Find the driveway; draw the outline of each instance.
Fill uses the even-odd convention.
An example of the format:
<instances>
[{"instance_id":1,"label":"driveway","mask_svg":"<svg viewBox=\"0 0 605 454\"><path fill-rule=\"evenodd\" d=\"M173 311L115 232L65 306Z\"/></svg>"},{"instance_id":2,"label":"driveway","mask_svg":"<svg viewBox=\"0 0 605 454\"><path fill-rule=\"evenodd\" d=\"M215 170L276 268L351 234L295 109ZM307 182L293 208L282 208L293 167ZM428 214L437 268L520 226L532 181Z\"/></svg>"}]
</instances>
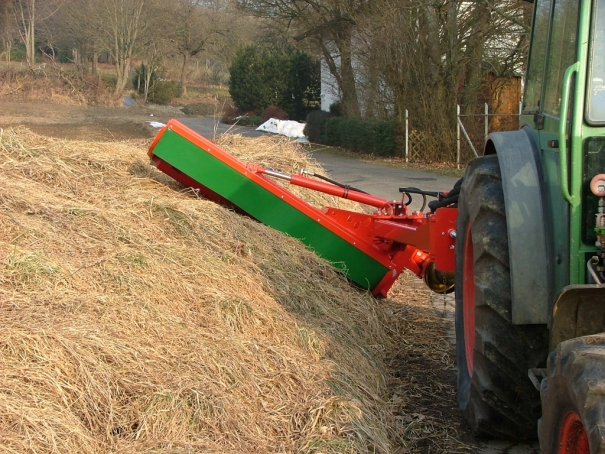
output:
<instances>
[{"instance_id":1,"label":"driveway","mask_svg":"<svg viewBox=\"0 0 605 454\"><path fill-rule=\"evenodd\" d=\"M219 117L184 117L177 120L210 140L217 135L225 133L229 133L240 134L247 137L259 137L266 133L257 131L253 127L249 127L233 125L227 125L221 122Z\"/></svg>"},{"instance_id":2,"label":"driveway","mask_svg":"<svg viewBox=\"0 0 605 454\"><path fill-rule=\"evenodd\" d=\"M412 187L430 191L451 191L458 178L426 172L409 170L381 163L368 162L353 158L318 151L313 153L313 157L330 173L331 178L341 183L347 184L377 196L392 200L400 200L402 196L399 191L399 187ZM411 205L412 209L420 209L422 202L422 196L415 195Z\"/></svg>"}]
</instances>

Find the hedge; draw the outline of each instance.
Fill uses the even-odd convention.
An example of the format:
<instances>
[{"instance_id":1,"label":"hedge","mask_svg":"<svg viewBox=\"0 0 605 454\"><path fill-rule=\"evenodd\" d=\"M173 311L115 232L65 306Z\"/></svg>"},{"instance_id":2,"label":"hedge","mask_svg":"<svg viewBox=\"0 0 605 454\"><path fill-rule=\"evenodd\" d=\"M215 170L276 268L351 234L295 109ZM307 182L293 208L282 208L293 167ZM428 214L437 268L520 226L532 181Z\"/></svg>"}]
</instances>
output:
<instances>
[{"instance_id":1,"label":"hedge","mask_svg":"<svg viewBox=\"0 0 605 454\"><path fill-rule=\"evenodd\" d=\"M360 153L388 157L403 156L403 135L401 125L395 121L386 121L367 119L358 119L332 116L328 118L321 118L319 124L319 143L331 146L336 146ZM313 142L310 135L309 140Z\"/></svg>"},{"instance_id":2,"label":"hedge","mask_svg":"<svg viewBox=\"0 0 605 454\"><path fill-rule=\"evenodd\" d=\"M333 117L330 113L320 110L313 110L307 115L306 120L306 124L304 128L303 132L308 139L312 143L322 143L321 138L325 125L326 119Z\"/></svg>"}]
</instances>

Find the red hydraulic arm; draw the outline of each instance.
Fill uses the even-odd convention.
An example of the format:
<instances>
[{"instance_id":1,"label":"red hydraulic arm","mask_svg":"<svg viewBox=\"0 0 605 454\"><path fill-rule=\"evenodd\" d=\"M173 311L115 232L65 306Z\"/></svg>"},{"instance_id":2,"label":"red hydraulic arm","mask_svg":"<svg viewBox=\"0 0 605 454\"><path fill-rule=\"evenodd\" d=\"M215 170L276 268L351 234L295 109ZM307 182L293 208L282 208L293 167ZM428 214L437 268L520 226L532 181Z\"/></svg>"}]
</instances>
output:
<instances>
[{"instance_id":1,"label":"red hydraulic arm","mask_svg":"<svg viewBox=\"0 0 605 454\"><path fill-rule=\"evenodd\" d=\"M343 228L362 239L372 239L375 246L399 268L408 269L423 279L432 290L445 293L453 290L453 275L455 268L455 248L457 208L442 208L430 213L414 212L410 213L407 206L401 202L392 201L348 188L311 179L301 174L291 175L263 168L255 164L248 164L247 168L259 174L286 180L291 184L369 205L379 209L374 214L368 214L328 207L324 208L324 213ZM393 277L386 276L383 280L372 292L377 296L384 296L399 274L395 272Z\"/></svg>"}]
</instances>

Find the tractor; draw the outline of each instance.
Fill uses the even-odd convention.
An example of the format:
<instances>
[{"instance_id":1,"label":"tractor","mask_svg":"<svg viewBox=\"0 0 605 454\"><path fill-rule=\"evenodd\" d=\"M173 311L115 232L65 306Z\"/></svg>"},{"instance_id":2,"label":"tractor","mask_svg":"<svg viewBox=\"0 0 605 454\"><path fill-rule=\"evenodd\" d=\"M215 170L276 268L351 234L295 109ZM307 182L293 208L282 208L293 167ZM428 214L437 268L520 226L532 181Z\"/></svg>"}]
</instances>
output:
<instances>
[{"instance_id":1,"label":"tractor","mask_svg":"<svg viewBox=\"0 0 605 454\"><path fill-rule=\"evenodd\" d=\"M456 350L458 370L458 404L475 434L516 439L533 437L538 429L542 453L605 453L605 221L605 33L605 0L535 0L531 41L519 131L492 133L485 144L484 155L471 161L466 170L458 203L456 255Z\"/></svg>"}]
</instances>

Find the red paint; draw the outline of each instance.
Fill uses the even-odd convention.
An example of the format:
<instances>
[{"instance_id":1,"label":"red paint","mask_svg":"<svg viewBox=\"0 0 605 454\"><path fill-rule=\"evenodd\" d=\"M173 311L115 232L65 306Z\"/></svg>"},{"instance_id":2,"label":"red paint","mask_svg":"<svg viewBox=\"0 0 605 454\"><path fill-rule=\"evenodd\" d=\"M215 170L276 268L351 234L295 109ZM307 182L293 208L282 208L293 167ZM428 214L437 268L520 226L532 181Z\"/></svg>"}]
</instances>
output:
<instances>
[{"instance_id":1,"label":"red paint","mask_svg":"<svg viewBox=\"0 0 605 454\"><path fill-rule=\"evenodd\" d=\"M588 438L584 426L580 417L576 412L571 411L566 414L563 420L559 433L559 445L557 453L560 454L589 454L589 449Z\"/></svg>"},{"instance_id":2,"label":"red paint","mask_svg":"<svg viewBox=\"0 0 605 454\"><path fill-rule=\"evenodd\" d=\"M464 334L465 352L468 374L472 377L474 370L474 356L475 334L475 290L474 267L474 252L472 240L471 223L469 222L466 232L463 255L463 314Z\"/></svg>"}]
</instances>

